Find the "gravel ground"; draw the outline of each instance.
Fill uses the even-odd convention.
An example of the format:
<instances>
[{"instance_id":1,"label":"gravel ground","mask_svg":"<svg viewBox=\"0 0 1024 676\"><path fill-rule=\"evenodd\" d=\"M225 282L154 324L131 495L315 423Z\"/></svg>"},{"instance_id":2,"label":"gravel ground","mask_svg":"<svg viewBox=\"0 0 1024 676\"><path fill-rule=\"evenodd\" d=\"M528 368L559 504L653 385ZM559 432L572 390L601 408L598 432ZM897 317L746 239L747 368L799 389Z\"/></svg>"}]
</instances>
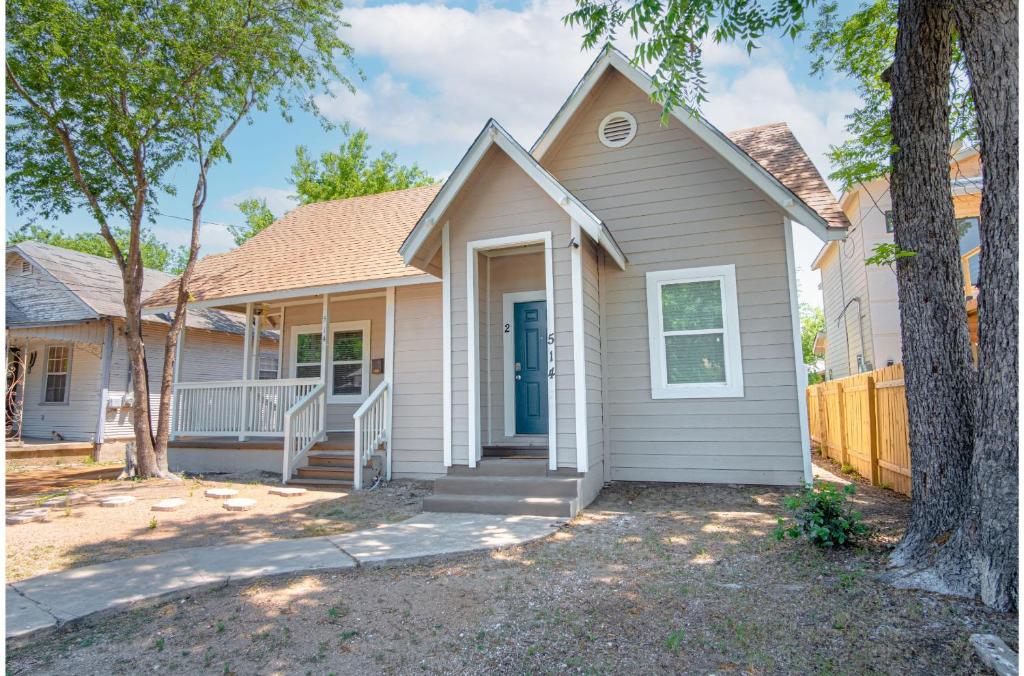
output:
<instances>
[{"instance_id":1,"label":"gravel ground","mask_svg":"<svg viewBox=\"0 0 1024 676\"><path fill-rule=\"evenodd\" d=\"M6 573L8 581L110 560L136 557L181 548L258 541L268 539L304 537L346 532L405 519L421 511L422 497L430 493L429 482L398 481L374 491L353 492L310 488L306 494L289 498L269 494L267 490L278 483L258 474L188 479L180 483L163 480L133 481L100 481L73 489L89 496L90 501L70 508L51 507L45 521L6 526ZM223 508L221 499L203 497L206 488L225 487L236 489L239 497L256 499L257 505L247 512L229 512ZM7 513L38 505L48 497L67 493L68 488L8 499ZM133 504L113 509L99 507L98 500L113 495L129 495L137 498ZM162 499L185 498L186 504L174 512L152 512L151 506Z\"/></svg>"},{"instance_id":2,"label":"gravel ground","mask_svg":"<svg viewBox=\"0 0 1024 676\"><path fill-rule=\"evenodd\" d=\"M241 587L233 586L89 624L8 654L8 674L211 673L231 674L426 673L867 673L933 674L986 673L966 642L977 631L997 633L1016 648L1017 616L990 612L974 602L891 588L874 580L906 519L909 501L885 490L861 487L855 499L874 532L856 548L824 553L798 541L777 542L771 536L783 491L766 487L615 484L567 526L546 540L505 551L464 557L449 562L269 580Z\"/></svg>"}]
</instances>

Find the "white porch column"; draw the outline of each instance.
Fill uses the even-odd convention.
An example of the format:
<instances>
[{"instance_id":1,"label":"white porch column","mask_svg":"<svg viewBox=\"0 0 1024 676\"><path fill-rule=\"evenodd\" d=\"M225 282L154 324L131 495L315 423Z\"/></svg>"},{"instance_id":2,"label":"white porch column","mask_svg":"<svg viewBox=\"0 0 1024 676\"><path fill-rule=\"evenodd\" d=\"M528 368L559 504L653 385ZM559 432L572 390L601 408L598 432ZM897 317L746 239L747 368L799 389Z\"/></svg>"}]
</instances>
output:
<instances>
[{"instance_id":1,"label":"white porch column","mask_svg":"<svg viewBox=\"0 0 1024 676\"><path fill-rule=\"evenodd\" d=\"M386 468L385 472L386 480L390 481L392 472L392 413L395 394L394 377L395 320L395 300L396 290L393 285L386 288L386 302L385 355L384 376L388 386L385 403Z\"/></svg>"},{"instance_id":2,"label":"white porch column","mask_svg":"<svg viewBox=\"0 0 1024 676\"><path fill-rule=\"evenodd\" d=\"M329 382L328 375L328 369L330 365L330 359L331 355L330 351L329 310L329 295L324 293L322 303L322 320L321 343L321 382L324 383L325 391ZM326 429L326 410L324 413L324 429L321 440L326 440L327 436ZM354 451L358 454L358 448ZM329 391L324 394L329 395Z\"/></svg>"},{"instance_id":3,"label":"white porch column","mask_svg":"<svg viewBox=\"0 0 1024 676\"><path fill-rule=\"evenodd\" d=\"M113 322L107 318L105 329L104 341L102 349L101 370L101 386L96 429L94 459L99 460L100 449L105 437L105 423L107 402L109 394L109 389L113 336Z\"/></svg>"},{"instance_id":4,"label":"white porch column","mask_svg":"<svg viewBox=\"0 0 1024 676\"><path fill-rule=\"evenodd\" d=\"M250 358L252 338L253 317L254 307L250 301L246 306L245 330L243 344L242 372L241 377L243 383L239 398L240 402L238 417L239 441L244 442L247 438L245 434L249 396L249 389L247 383L247 374Z\"/></svg>"},{"instance_id":5,"label":"white porch column","mask_svg":"<svg viewBox=\"0 0 1024 676\"><path fill-rule=\"evenodd\" d=\"M181 370L182 366L182 356L187 333L187 329L183 324L176 344L175 355L175 359L173 369L173 382L171 402L172 402L171 417L171 427L170 440L175 440L177 436L175 432L179 405L177 387L180 381Z\"/></svg>"}]
</instances>

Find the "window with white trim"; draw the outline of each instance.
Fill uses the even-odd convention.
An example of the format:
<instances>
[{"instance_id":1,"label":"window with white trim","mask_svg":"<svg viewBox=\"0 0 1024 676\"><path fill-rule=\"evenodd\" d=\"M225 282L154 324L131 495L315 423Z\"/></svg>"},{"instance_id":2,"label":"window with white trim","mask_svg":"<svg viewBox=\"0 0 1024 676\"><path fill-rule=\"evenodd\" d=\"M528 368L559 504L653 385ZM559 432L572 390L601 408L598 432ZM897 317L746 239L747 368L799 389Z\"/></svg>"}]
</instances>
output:
<instances>
[{"instance_id":1,"label":"window with white trim","mask_svg":"<svg viewBox=\"0 0 1024 676\"><path fill-rule=\"evenodd\" d=\"M716 266L651 272L646 274L651 362L651 391L653 399L717 397L743 397L743 381L735 271L735 265Z\"/></svg>"},{"instance_id":2,"label":"window with white trim","mask_svg":"<svg viewBox=\"0 0 1024 676\"><path fill-rule=\"evenodd\" d=\"M44 403L67 403L69 391L68 385L70 362L70 348L66 346L48 346L46 353L46 359L44 379Z\"/></svg>"},{"instance_id":3,"label":"window with white trim","mask_svg":"<svg viewBox=\"0 0 1024 676\"><path fill-rule=\"evenodd\" d=\"M332 403L360 403L369 395L370 357L369 351L370 321L337 322L330 325L330 349L328 355L327 389L328 401ZM308 325L292 327L292 357L291 376L298 378L321 377L321 334L319 326Z\"/></svg>"}]
</instances>

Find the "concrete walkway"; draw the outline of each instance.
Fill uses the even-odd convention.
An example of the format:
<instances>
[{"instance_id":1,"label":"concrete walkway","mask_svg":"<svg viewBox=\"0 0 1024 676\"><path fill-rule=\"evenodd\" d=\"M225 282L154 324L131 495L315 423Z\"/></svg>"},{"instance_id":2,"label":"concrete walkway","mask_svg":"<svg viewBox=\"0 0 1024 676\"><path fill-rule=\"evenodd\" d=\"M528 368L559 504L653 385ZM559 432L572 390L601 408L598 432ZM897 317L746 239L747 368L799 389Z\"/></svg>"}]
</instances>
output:
<instances>
[{"instance_id":1,"label":"concrete walkway","mask_svg":"<svg viewBox=\"0 0 1024 676\"><path fill-rule=\"evenodd\" d=\"M544 537L564 523L563 519L547 517L432 513L424 513L402 522L340 535L175 550L166 553L87 566L18 581L6 586L6 636L8 644L25 642L72 622L107 612L115 612L201 589L269 576L370 566L403 564L513 546Z\"/></svg>"}]
</instances>

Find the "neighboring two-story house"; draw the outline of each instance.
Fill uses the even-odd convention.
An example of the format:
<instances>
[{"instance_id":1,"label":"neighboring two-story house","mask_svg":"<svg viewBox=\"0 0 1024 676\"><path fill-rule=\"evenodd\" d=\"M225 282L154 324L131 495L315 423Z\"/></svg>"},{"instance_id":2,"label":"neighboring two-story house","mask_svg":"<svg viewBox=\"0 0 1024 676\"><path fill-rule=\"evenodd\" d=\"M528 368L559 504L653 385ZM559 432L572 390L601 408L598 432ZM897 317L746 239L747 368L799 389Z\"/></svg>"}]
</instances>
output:
<instances>
[{"instance_id":1,"label":"neighboring two-story house","mask_svg":"<svg viewBox=\"0 0 1024 676\"><path fill-rule=\"evenodd\" d=\"M851 224L846 241L828 241L815 258L811 268L820 271L826 330L816 343L816 350L825 357L825 378L839 378L901 362L902 354L896 274L890 267L865 264L877 245L894 241L889 181L881 178L848 192L841 197L840 204ZM972 347L977 350L977 288L979 280L981 250L978 228L982 182L979 153L975 148L955 151L950 166L950 186L959 233L965 297Z\"/></svg>"}]
</instances>

